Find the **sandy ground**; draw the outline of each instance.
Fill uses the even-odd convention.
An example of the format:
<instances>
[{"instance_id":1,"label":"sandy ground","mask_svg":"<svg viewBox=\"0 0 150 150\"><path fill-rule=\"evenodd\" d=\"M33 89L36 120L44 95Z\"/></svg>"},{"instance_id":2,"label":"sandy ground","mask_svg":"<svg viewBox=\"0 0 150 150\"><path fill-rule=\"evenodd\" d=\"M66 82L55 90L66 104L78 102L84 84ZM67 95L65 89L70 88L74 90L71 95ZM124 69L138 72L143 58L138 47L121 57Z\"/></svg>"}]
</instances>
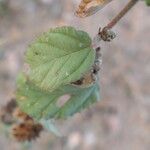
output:
<instances>
[{"instance_id":1,"label":"sandy ground","mask_svg":"<svg viewBox=\"0 0 150 150\"><path fill-rule=\"evenodd\" d=\"M128 13L113 30L117 33L117 37L112 43L106 43L102 42L101 45L103 56L103 63L100 75L101 95L101 101L89 109L65 121L61 121L57 123L63 136L64 137L57 137L50 133L43 133L39 139L29 146L29 150L112 150L150 150L150 18L150 8L146 7L143 2L139 2L133 10ZM5 104L14 96L16 76L23 66L23 55L28 45L36 36L52 27L64 25L71 25L88 32L93 37L97 32L99 27L106 25L109 21L120 9L125 4L126 0L118 1L120 0L116 0L94 16L84 19L80 19L74 16L74 11L76 6L79 1L75 0L8 0L8 6L4 9L0 9L0 92L0 104L1 106ZM7 137L1 133L0 136L0 150L22 150L28 148Z\"/></svg>"}]
</instances>

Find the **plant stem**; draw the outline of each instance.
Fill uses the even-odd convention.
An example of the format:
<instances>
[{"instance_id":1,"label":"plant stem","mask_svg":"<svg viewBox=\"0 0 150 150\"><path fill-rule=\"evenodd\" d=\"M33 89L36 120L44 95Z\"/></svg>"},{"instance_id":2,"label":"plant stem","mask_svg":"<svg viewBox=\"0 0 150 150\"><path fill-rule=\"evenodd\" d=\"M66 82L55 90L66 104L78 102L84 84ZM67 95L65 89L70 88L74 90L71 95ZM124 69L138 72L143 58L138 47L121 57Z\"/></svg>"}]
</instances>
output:
<instances>
[{"instance_id":1,"label":"plant stem","mask_svg":"<svg viewBox=\"0 0 150 150\"><path fill-rule=\"evenodd\" d=\"M110 29L115 26L118 21L132 8L138 1L139 0L130 0L127 4L120 12L116 17L112 19L112 21L104 28Z\"/></svg>"}]
</instances>

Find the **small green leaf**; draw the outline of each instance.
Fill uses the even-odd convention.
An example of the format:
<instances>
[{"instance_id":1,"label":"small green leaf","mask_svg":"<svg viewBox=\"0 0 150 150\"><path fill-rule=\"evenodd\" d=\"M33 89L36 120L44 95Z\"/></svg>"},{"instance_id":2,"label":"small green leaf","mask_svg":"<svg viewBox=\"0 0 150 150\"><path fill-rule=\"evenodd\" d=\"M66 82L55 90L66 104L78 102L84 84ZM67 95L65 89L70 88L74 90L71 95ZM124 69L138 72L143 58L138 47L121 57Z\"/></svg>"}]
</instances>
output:
<instances>
[{"instance_id":1,"label":"small green leaf","mask_svg":"<svg viewBox=\"0 0 150 150\"><path fill-rule=\"evenodd\" d=\"M81 111L83 109L88 107L95 102L99 100L99 88L97 84L92 85L91 87L85 88L81 88L70 85L63 86L56 90L52 92L47 92L40 89L34 86L33 84L26 80L24 76L21 76L18 81L18 89L16 94L17 96L17 101L19 105L22 110L34 118L38 120L41 119L60 118L66 118L73 115L74 114ZM61 106L58 106L58 104L59 98L66 94L70 94L69 100Z\"/></svg>"},{"instance_id":2,"label":"small green leaf","mask_svg":"<svg viewBox=\"0 0 150 150\"><path fill-rule=\"evenodd\" d=\"M87 33L77 30L72 27L61 27L53 29L52 29L48 32L45 33L41 36L34 42L32 43L27 51L26 56L26 62L30 65L30 69L29 78L33 83L41 89L43 89L47 91L53 91L59 87L68 84L81 78L81 76L91 69L90 68L94 62L95 56L95 52L91 47L91 40Z\"/></svg>"},{"instance_id":3,"label":"small green leaf","mask_svg":"<svg viewBox=\"0 0 150 150\"><path fill-rule=\"evenodd\" d=\"M150 5L150 0L145 0L146 3L149 7Z\"/></svg>"}]
</instances>

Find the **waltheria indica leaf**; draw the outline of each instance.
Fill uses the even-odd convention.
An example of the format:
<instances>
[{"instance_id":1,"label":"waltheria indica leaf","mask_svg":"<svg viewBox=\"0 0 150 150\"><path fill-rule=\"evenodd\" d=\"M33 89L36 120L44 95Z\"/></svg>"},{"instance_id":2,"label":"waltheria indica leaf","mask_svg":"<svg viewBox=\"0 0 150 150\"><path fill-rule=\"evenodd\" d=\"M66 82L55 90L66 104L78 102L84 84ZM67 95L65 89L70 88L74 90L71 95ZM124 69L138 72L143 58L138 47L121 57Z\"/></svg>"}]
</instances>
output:
<instances>
[{"instance_id":1,"label":"waltheria indica leaf","mask_svg":"<svg viewBox=\"0 0 150 150\"><path fill-rule=\"evenodd\" d=\"M57 27L59 28L52 29L38 37L29 47L26 54L26 61L29 65L30 66L29 79L33 83L38 87L43 90L52 92L53 91L59 87L68 84L77 80L81 78L85 73L89 71L94 62L95 56L95 51L92 49L91 44L91 39L87 33L76 29L72 27Z\"/></svg>"},{"instance_id":2,"label":"waltheria indica leaf","mask_svg":"<svg viewBox=\"0 0 150 150\"><path fill-rule=\"evenodd\" d=\"M73 115L74 114L81 111L83 109L88 107L95 102L99 101L99 88L98 84L95 84L87 88L81 88L71 85L66 85L59 88L52 92L49 92L43 91L37 87L32 84L32 83L28 81L24 75L23 75L19 77L18 83L18 87L16 95L17 102L20 107L22 111L26 113L32 117L38 120L42 119L61 118L66 118ZM61 106L58 105L59 98L64 95L66 95L67 94L71 95L70 96L67 102L66 102Z\"/></svg>"}]
</instances>

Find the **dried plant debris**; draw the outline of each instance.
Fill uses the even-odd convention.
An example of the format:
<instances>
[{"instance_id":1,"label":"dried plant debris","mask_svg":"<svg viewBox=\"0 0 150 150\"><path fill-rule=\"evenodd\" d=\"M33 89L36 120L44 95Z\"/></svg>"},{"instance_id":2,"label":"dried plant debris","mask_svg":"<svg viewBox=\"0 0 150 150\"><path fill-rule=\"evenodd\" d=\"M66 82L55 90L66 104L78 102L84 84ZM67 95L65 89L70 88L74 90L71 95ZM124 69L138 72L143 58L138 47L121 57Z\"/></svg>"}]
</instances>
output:
<instances>
[{"instance_id":1,"label":"dried plant debris","mask_svg":"<svg viewBox=\"0 0 150 150\"><path fill-rule=\"evenodd\" d=\"M116 39L116 35L113 31L106 27L102 28L104 29L99 28L99 33L98 34L99 38L106 42L111 42L115 37Z\"/></svg>"},{"instance_id":2,"label":"dried plant debris","mask_svg":"<svg viewBox=\"0 0 150 150\"><path fill-rule=\"evenodd\" d=\"M12 129L12 134L15 139L20 142L35 140L37 138L38 138L40 133L43 129L42 125L38 123L36 123L31 119L26 121L25 121L21 123L14 125Z\"/></svg>"},{"instance_id":3,"label":"dried plant debris","mask_svg":"<svg viewBox=\"0 0 150 150\"><path fill-rule=\"evenodd\" d=\"M97 47L95 51L96 51L95 60L93 65L91 69L88 73L84 74L83 77L80 77L82 78L74 82L71 83L74 85L83 87L87 87L92 85L95 84L98 79L98 75L100 68L101 63L102 61L100 47Z\"/></svg>"},{"instance_id":4,"label":"dried plant debris","mask_svg":"<svg viewBox=\"0 0 150 150\"><path fill-rule=\"evenodd\" d=\"M35 122L30 116L23 112L18 108L16 108L13 114L14 117L18 119L19 123L14 125L12 129L12 134L15 139L20 142L29 141L33 140L39 137L40 132L44 129L43 128L41 124Z\"/></svg>"},{"instance_id":5,"label":"dried plant debris","mask_svg":"<svg viewBox=\"0 0 150 150\"><path fill-rule=\"evenodd\" d=\"M74 82L72 82L72 84L77 86L86 87L93 85L96 81L96 76L94 76L94 75L91 71L86 74L80 79Z\"/></svg>"},{"instance_id":6,"label":"dried plant debris","mask_svg":"<svg viewBox=\"0 0 150 150\"><path fill-rule=\"evenodd\" d=\"M13 137L19 142L22 142L34 140L39 137L40 133L43 129L43 126L40 124L35 122L30 116L23 112L18 107L15 99L11 99L3 108L1 108L0 114L1 122L7 125L11 125L10 126L11 131L10 132Z\"/></svg>"},{"instance_id":7,"label":"dried plant debris","mask_svg":"<svg viewBox=\"0 0 150 150\"><path fill-rule=\"evenodd\" d=\"M86 17L94 14L101 9L110 2L113 0L81 0L81 1L77 10L76 11L76 15L79 17Z\"/></svg>"},{"instance_id":8,"label":"dried plant debris","mask_svg":"<svg viewBox=\"0 0 150 150\"><path fill-rule=\"evenodd\" d=\"M32 118L28 115L26 113L22 112L20 108L16 108L13 113L14 118L15 118L21 121L25 121L32 120Z\"/></svg>"}]
</instances>

